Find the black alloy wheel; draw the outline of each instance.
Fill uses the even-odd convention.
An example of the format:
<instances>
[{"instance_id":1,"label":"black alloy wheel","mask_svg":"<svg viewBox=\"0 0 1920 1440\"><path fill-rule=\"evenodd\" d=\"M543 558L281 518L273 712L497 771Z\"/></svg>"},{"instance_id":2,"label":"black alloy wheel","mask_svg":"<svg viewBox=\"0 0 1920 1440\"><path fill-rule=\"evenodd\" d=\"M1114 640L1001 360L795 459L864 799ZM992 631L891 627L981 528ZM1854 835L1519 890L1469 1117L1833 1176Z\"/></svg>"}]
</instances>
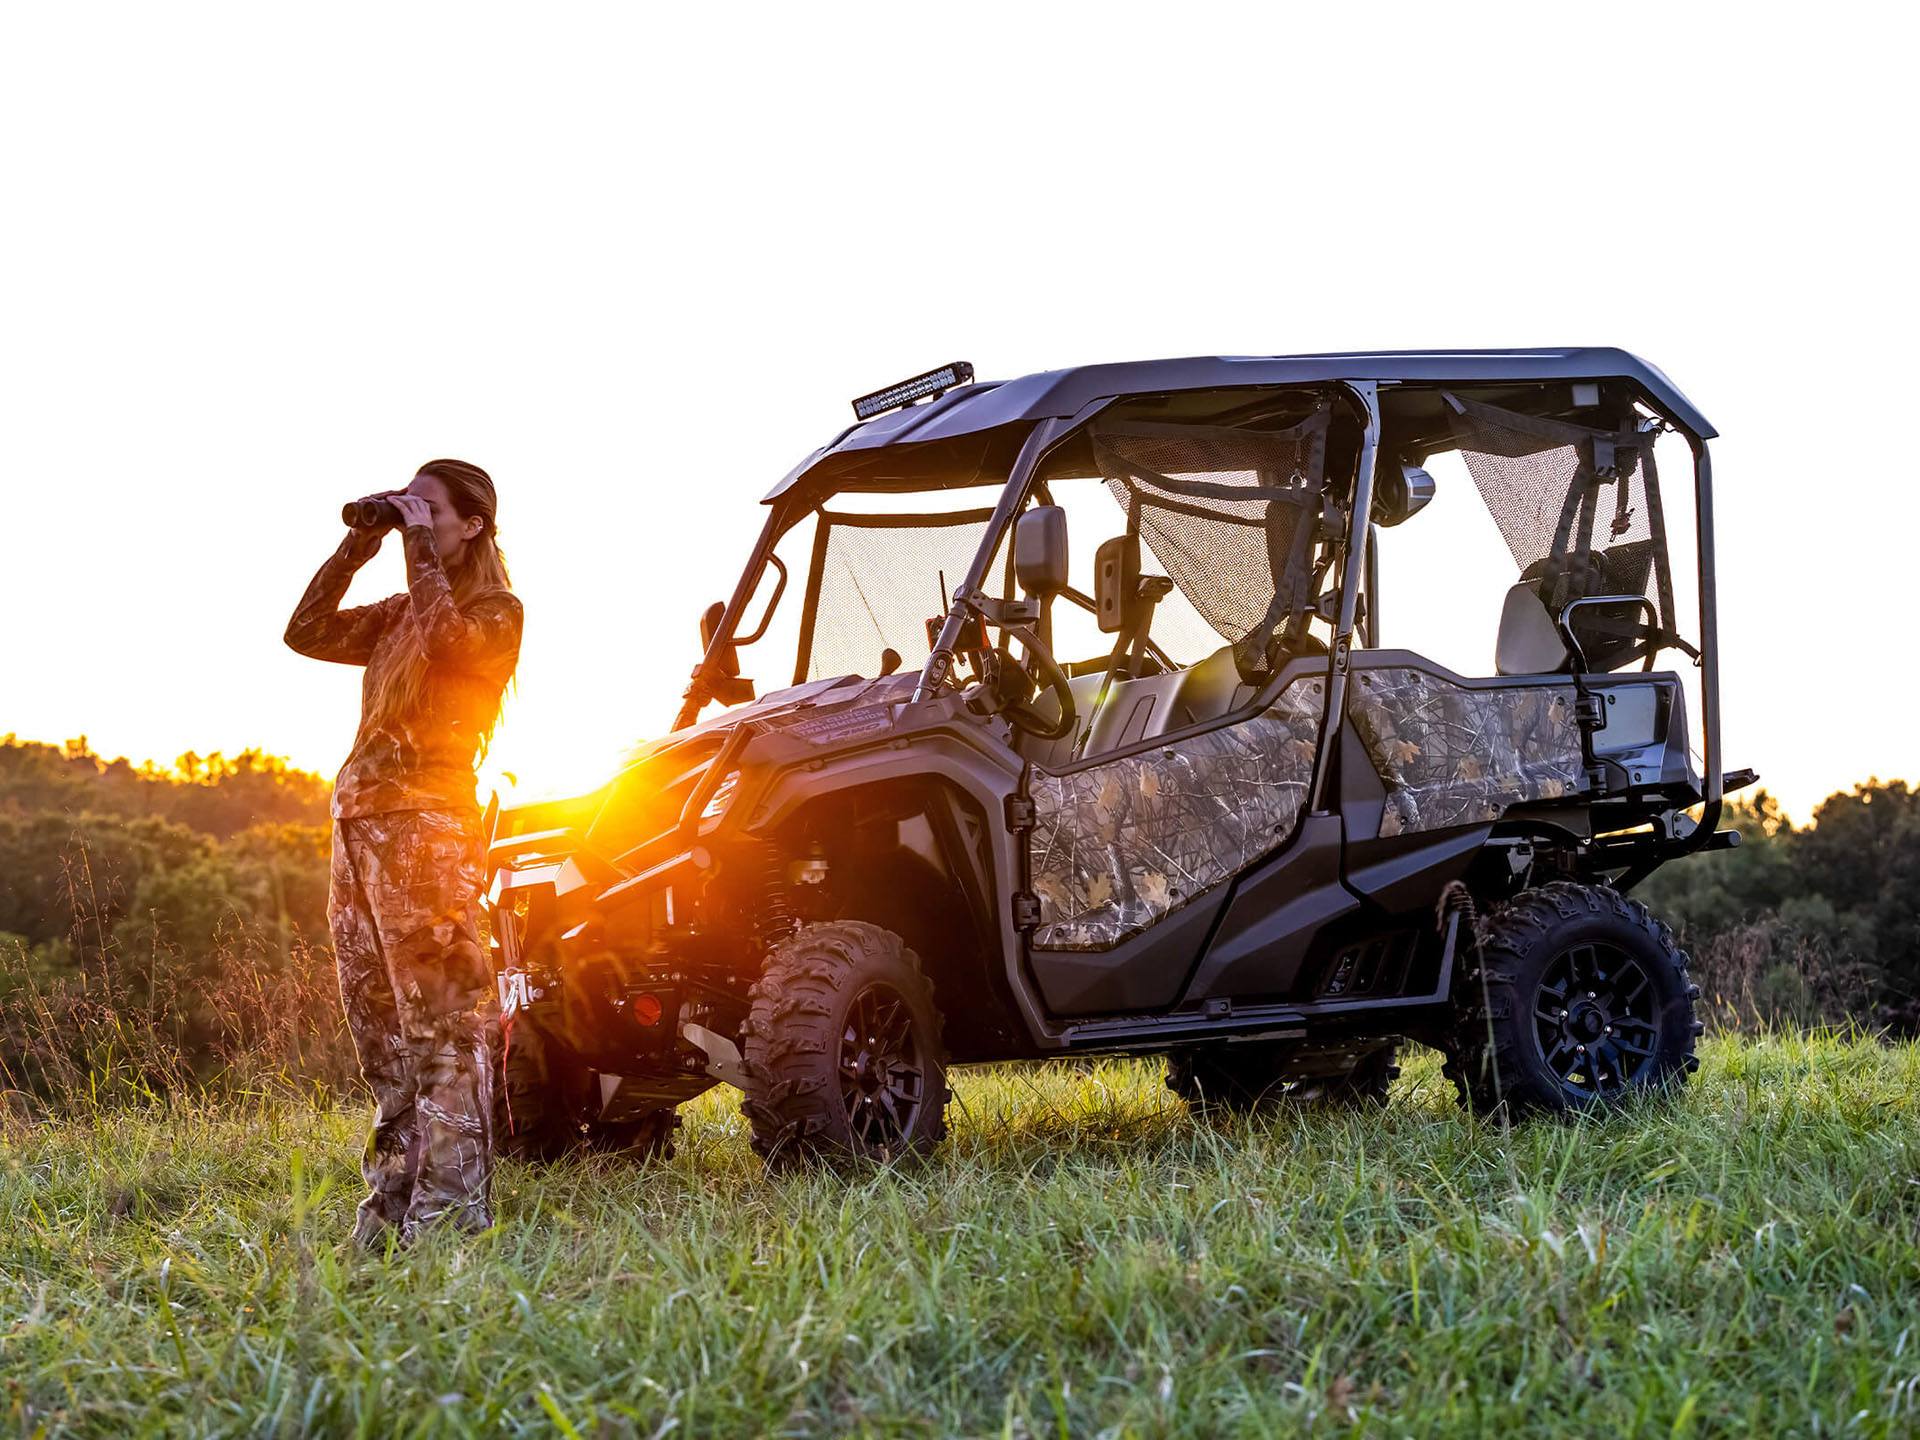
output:
<instances>
[{"instance_id":1,"label":"black alloy wheel","mask_svg":"<svg viewBox=\"0 0 1920 1440\"><path fill-rule=\"evenodd\" d=\"M1448 1044L1447 1072L1466 1106L1483 1115L1586 1110L1609 1105L1683 1079L1696 1068L1695 1042L1702 1029L1693 1005L1699 994L1672 930L1640 904L1607 886L1560 881L1523 892L1485 916L1456 984L1456 1030Z\"/></svg>"},{"instance_id":2,"label":"black alloy wheel","mask_svg":"<svg viewBox=\"0 0 1920 1440\"><path fill-rule=\"evenodd\" d=\"M1598 1098L1615 1098L1642 1081L1654 1063L1659 1041L1659 1008L1656 989L1645 968L1621 947L1602 941L1572 945L1548 964L1534 999L1534 1027L1542 1062L1570 1089L1590 1091Z\"/></svg>"},{"instance_id":3,"label":"black alloy wheel","mask_svg":"<svg viewBox=\"0 0 1920 1440\"><path fill-rule=\"evenodd\" d=\"M884 1152L902 1150L914 1132L926 1092L926 1078L913 1033L912 1016L905 999L884 981L871 982L853 998L841 1036L839 1064L841 1091L851 1133L862 1146Z\"/></svg>"}]
</instances>

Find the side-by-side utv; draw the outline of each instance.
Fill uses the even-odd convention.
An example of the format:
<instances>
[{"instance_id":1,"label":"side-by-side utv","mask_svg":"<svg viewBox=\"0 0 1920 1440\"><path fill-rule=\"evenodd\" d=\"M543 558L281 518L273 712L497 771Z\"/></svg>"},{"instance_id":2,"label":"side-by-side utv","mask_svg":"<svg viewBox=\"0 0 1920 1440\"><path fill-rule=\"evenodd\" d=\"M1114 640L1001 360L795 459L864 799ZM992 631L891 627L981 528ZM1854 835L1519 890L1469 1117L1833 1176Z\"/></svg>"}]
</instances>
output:
<instances>
[{"instance_id":1,"label":"side-by-side utv","mask_svg":"<svg viewBox=\"0 0 1920 1440\"><path fill-rule=\"evenodd\" d=\"M741 1090L756 1149L775 1164L814 1155L903 1157L940 1141L952 1064L1100 1053L1165 1053L1170 1086L1196 1108L1384 1099L1402 1040L1437 1046L1464 1101L1479 1112L1591 1108L1692 1070L1695 990L1673 934L1629 893L1663 862L1736 843L1717 828L1724 790L1754 778L1721 770L1708 423L1660 371L1617 349L1573 349L1190 359L1083 367L988 384L957 363L854 402L858 421L778 483L738 584L701 622L705 646L675 726L591 795L494 813L488 895L504 1005L499 1143L529 1156L587 1143L653 1153L669 1145L679 1103L722 1081ZM1485 503L1512 570L1419 548L1436 455ZM1383 643L1383 616L1446 614L1489 663L1468 674ZM1668 510L1695 540L1694 614L1677 611ZM1381 576L1380 530L1413 521L1394 553L1422 555L1417 583ZM1655 451L1691 466L1688 484L1663 492ZM1679 671L1697 666L1699 759Z\"/></svg>"}]
</instances>

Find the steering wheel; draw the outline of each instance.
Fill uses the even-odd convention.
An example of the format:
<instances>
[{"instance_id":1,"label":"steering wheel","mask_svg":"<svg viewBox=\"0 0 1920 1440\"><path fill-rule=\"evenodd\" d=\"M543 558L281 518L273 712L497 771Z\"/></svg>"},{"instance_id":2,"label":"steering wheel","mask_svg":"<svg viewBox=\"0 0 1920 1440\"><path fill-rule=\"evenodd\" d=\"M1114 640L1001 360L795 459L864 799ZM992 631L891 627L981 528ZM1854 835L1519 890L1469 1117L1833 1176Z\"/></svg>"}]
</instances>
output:
<instances>
[{"instance_id":1,"label":"steering wheel","mask_svg":"<svg viewBox=\"0 0 1920 1440\"><path fill-rule=\"evenodd\" d=\"M1027 657L1040 670L1037 678L1023 661L1013 659L1010 649L1004 653L1005 659L1037 689L1049 689L1058 700L1059 716L1051 720L1025 700L1005 699L1001 711L1014 727L1041 740L1056 740L1073 733L1077 724L1077 712L1068 677L1049 651L1030 630L1010 627L1003 632L1009 639L1019 641Z\"/></svg>"}]
</instances>

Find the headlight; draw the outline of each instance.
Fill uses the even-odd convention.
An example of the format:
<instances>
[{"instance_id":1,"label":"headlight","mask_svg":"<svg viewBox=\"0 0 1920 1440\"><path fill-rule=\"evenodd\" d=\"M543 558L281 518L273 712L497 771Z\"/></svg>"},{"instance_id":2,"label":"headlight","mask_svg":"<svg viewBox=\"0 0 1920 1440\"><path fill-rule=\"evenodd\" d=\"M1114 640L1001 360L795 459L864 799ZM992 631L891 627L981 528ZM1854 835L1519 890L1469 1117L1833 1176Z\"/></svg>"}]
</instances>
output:
<instances>
[{"instance_id":1,"label":"headlight","mask_svg":"<svg viewBox=\"0 0 1920 1440\"><path fill-rule=\"evenodd\" d=\"M734 770L724 776L703 808L700 818L704 821L716 821L723 817L730 805L737 790L740 779L740 771Z\"/></svg>"}]
</instances>

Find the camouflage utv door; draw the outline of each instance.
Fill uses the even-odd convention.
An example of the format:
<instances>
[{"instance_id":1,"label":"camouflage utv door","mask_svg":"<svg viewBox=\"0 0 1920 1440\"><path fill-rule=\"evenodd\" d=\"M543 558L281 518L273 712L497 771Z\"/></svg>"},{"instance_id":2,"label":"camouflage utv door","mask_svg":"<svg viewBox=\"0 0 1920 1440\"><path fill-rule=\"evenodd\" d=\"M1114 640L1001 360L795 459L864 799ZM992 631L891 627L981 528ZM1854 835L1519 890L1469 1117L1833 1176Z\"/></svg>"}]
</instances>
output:
<instances>
[{"instance_id":1,"label":"camouflage utv door","mask_svg":"<svg viewBox=\"0 0 1920 1440\"><path fill-rule=\"evenodd\" d=\"M1035 769L1030 782L1035 818L1029 837L1029 885L1039 905L1032 946L1048 951L1107 951L1130 941L1231 880L1235 875L1288 840L1306 804L1324 709L1324 672L1299 676L1283 686L1269 707L1240 722L1155 742L1059 774Z\"/></svg>"},{"instance_id":2,"label":"camouflage utv door","mask_svg":"<svg viewBox=\"0 0 1920 1440\"><path fill-rule=\"evenodd\" d=\"M1348 816L1348 842L1381 839L1498 821L1513 807L1556 800L1579 793L1587 782L1573 686L1558 678L1469 680L1453 676L1407 652L1377 653L1357 661L1348 687L1347 714L1386 793L1376 829L1361 830L1357 816Z\"/></svg>"},{"instance_id":3,"label":"camouflage utv door","mask_svg":"<svg viewBox=\"0 0 1920 1440\"><path fill-rule=\"evenodd\" d=\"M1332 395L1311 388L1257 396L1258 428L1102 418L1090 430L1091 450L1106 487L1127 518L1127 536L1154 560L1211 636L1231 648L1185 671L1134 679L1142 694L1167 686L1156 713L1165 738L1139 740L1060 771L1031 773L1028 886L1038 906L1030 941L1033 966L1050 1004L1065 1013L1151 1008L1172 1001L1204 942L1208 919L1234 877L1289 841L1306 806L1326 704L1326 662L1300 653L1325 558L1320 544ZM1224 694L1203 679L1202 667L1228 658L1239 683ZM1131 713L1133 696L1115 693L1110 708ZM1272 698L1249 714L1256 692Z\"/></svg>"}]
</instances>

